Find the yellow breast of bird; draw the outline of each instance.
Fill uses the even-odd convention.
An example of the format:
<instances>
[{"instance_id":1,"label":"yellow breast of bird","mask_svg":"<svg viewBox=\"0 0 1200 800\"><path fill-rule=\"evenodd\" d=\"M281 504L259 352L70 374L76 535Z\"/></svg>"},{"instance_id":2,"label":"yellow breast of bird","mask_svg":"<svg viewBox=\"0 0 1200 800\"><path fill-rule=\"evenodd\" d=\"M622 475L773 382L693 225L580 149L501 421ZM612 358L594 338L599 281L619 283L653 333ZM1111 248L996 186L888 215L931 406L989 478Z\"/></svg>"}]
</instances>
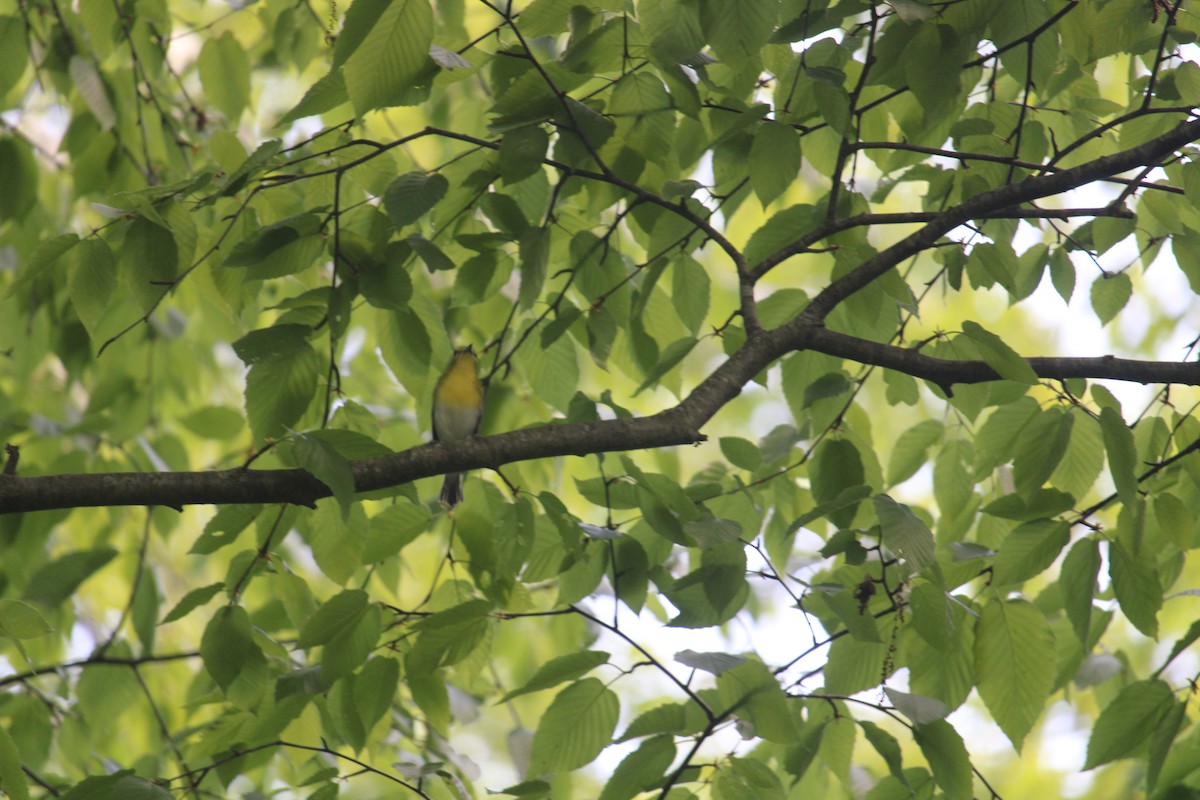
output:
<instances>
[{"instance_id":1,"label":"yellow breast of bird","mask_svg":"<svg viewBox=\"0 0 1200 800\"><path fill-rule=\"evenodd\" d=\"M434 428L438 438L445 441L464 438L474 435L477 429L483 405L483 389L475 371L474 363L466 358L456 362L439 383L436 390L433 417Z\"/></svg>"}]
</instances>

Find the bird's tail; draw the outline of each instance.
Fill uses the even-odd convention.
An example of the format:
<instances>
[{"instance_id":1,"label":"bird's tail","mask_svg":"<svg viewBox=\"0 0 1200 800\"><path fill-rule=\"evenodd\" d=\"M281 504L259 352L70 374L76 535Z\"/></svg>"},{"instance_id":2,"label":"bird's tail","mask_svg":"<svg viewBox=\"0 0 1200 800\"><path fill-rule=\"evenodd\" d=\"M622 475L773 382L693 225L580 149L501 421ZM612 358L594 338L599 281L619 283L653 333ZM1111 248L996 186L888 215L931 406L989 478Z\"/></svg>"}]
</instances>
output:
<instances>
[{"instance_id":1,"label":"bird's tail","mask_svg":"<svg viewBox=\"0 0 1200 800\"><path fill-rule=\"evenodd\" d=\"M463 500L462 473L450 473L445 475L440 497L440 502L450 508L453 508Z\"/></svg>"}]
</instances>

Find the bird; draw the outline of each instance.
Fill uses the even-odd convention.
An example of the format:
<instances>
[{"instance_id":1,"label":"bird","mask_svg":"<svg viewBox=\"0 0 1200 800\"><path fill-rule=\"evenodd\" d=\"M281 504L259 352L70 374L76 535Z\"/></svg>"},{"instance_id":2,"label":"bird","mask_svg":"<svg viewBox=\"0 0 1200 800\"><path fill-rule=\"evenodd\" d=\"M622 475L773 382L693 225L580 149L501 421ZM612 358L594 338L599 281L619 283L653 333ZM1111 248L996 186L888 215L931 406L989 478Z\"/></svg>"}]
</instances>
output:
<instances>
[{"instance_id":1,"label":"bird","mask_svg":"<svg viewBox=\"0 0 1200 800\"><path fill-rule=\"evenodd\" d=\"M479 376L477 355L471 345L456 349L448 367L436 384L433 395L432 424L434 441L449 442L470 438L478 433L483 415L485 402L485 388ZM447 473L444 478L440 499L442 504L451 509L463 500L462 473Z\"/></svg>"}]
</instances>

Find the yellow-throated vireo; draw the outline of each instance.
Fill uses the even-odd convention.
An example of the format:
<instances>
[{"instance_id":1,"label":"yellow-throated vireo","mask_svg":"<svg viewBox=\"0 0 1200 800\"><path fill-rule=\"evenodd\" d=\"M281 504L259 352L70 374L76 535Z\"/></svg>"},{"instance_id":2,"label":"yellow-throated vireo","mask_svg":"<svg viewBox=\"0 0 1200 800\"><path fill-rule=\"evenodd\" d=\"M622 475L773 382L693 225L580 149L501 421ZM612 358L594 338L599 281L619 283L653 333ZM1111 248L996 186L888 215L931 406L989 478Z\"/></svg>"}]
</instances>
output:
<instances>
[{"instance_id":1,"label":"yellow-throated vireo","mask_svg":"<svg viewBox=\"0 0 1200 800\"><path fill-rule=\"evenodd\" d=\"M433 398L432 424L435 441L449 442L472 437L478 433L484 410L485 394L484 387L479 377L477 356L471 345L455 350L450 364L435 386ZM447 473L444 480L439 500L451 509L463 500L462 482L464 473Z\"/></svg>"}]
</instances>

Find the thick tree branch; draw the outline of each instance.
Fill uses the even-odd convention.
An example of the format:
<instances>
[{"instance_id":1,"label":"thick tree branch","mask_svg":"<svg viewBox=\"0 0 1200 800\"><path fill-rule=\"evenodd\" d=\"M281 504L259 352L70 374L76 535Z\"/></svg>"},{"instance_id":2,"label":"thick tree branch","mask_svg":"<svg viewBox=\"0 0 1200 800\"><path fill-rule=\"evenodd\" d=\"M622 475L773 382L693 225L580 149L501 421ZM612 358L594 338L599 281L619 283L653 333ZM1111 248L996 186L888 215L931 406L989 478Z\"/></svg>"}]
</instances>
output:
<instances>
[{"instance_id":1,"label":"thick tree branch","mask_svg":"<svg viewBox=\"0 0 1200 800\"><path fill-rule=\"evenodd\" d=\"M984 361L959 361L932 357L913 349L864 340L824 328L814 326L805 333L812 350L891 369L932 382L945 390L954 384L972 384L1000 380L1000 375ZM1164 383L1187 385L1200 385L1200 362L1160 362L1125 359L1112 356L1095 357L1034 357L1026 360L1040 378L1061 380L1070 378L1111 379L1145 384Z\"/></svg>"},{"instance_id":2,"label":"thick tree branch","mask_svg":"<svg viewBox=\"0 0 1200 800\"><path fill-rule=\"evenodd\" d=\"M807 321L803 315L790 324L750 337L742 348L713 371L680 404L649 417L542 426L453 443L431 443L387 456L353 462L352 468L358 492L376 491L448 472L495 467L530 459L676 446L704 441L701 428L760 372L789 351L812 350L901 371L947 388L956 383L977 383L1000 379L997 373L984 362L937 359L909 349L856 338ZM332 493L327 487L303 469L259 470L241 468L210 472L76 474L30 477L0 476L0 513L83 507L133 505L161 505L177 508L190 504L289 503L309 506ZM1099 358L1029 358L1037 375L1048 379L1077 377L1200 385L1200 363L1146 362L1104 356Z\"/></svg>"},{"instance_id":3,"label":"thick tree branch","mask_svg":"<svg viewBox=\"0 0 1200 800\"><path fill-rule=\"evenodd\" d=\"M814 298L802 315L810 321L821 321L842 301L907 259L933 245L943 236L961 224L986 214L1078 188L1094 181L1132 169L1158 163L1178 148L1200 138L1200 119L1193 119L1182 123L1165 134L1142 144L1056 173L1033 177L997 188L968 199L943 213L919 230L865 261L845 275L833 281Z\"/></svg>"}]
</instances>

